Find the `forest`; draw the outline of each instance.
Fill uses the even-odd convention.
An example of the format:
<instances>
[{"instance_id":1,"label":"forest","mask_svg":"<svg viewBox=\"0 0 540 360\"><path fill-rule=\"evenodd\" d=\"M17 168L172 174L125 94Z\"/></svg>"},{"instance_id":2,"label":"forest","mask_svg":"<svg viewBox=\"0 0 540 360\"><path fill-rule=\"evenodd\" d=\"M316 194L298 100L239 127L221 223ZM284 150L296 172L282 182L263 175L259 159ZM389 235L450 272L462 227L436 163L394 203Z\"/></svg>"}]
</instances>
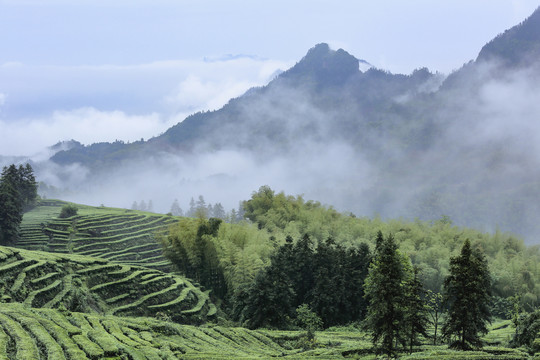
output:
<instances>
[{"instance_id":1,"label":"forest","mask_svg":"<svg viewBox=\"0 0 540 360\"><path fill-rule=\"evenodd\" d=\"M492 318L509 319L519 326L523 326L524 314L535 314L540 294L538 264L540 252L538 247L527 247L518 237L498 231L492 234L455 226L447 215L434 222L358 218L351 214L342 214L332 208L263 186L243 203L245 220L239 223L226 223L216 218L184 218L170 227L168 235L161 238L165 254L182 273L209 288L226 317L240 325L253 328L291 329L301 327L325 328L354 325L372 332L374 345L389 354L394 352L395 342L406 348L419 344L417 337L426 336L428 324L434 328L434 334L428 336L435 343L443 342L460 349L479 348L482 344L478 336L487 332L487 325ZM516 337L516 345L525 345L523 341ZM384 328L389 324L397 324L393 329ZM417 319L420 323L412 324L411 319ZM388 306L394 309L386 314Z\"/></svg>"}]
</instances>

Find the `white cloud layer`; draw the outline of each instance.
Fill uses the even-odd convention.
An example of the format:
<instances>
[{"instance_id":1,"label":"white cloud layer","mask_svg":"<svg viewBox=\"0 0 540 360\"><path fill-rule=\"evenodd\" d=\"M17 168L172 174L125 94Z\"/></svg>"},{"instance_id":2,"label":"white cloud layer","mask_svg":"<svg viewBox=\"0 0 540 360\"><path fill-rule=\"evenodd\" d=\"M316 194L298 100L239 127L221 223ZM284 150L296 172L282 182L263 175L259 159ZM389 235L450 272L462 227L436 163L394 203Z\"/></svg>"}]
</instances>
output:
<instances>
[{"instance_id":1,"label":"white cloud layer","mask_svg":"<svg viewBox=\"0 0 540 360\"><path fill-rule=\"evenodd\" d=\"M266 84L275 72L291 65L281 62L243 57L233 59L215 60L166 61L130 66L85 66L71 67L49 66L32 66L12 63L0 65L0 131L5 139L0 145L0 155L32 155L59 141L74 139L86 144L115 140L130 141L156 136L194 112L219 109L232 98L239 96L252 87Z\"/></svg>"},{"instance_id":2,"label":"white cloud layer","mask_svg":"<svg viewBox=\"0 0 540 360\"><path fill-rule=\"evenodd\" d=\"M144 115L128 115L120 111L103 112L93 108L81 108L71 111L56 111L50 117L13 122L0 122L0 132L3 136L3 140L0 144L0 153L4 155L33 155L39 152L61 140L75 139L85 144L90 144L96 142L109 142L117 140L134 141L153 133L157 130L163 130L170 125L155 113Z\"/></svg>"}]
</instances>

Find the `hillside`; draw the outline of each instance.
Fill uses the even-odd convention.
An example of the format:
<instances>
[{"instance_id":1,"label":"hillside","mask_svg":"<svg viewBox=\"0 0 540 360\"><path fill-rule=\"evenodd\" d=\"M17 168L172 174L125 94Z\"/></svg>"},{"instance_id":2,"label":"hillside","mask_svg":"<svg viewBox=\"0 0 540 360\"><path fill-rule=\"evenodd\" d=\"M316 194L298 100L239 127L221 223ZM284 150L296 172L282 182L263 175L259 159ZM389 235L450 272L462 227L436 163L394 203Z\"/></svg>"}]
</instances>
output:
<instances>
[{"instance_id":1,"label":"hillside","mask_svg":"<svg viewBox=\"0 0 540 360\"><path fill-rule=\"evenodd\" d=\"M540 54L540 44L538 41L538 35L540 32L540 7L530 17L526 19L520 24L512 28L507 30L486 44L481 50L477 58L477 62L487 62L495 60L500 62L504 65L510 67L521 67L529 65L535 65Z\"/></svg>"},{"instance_id":2,"label":"hillside","mask_svg":"<svg viewBox=\"0 0 540 360\"><path fill-rule=\"evenodd\" d=\"M177 191L179 180L187 198L224 188L230 189L218 199L233 205L246 194L244 189L255 189L265 184L290 192L300 193L362 216L380 215L385 218L435 220L446 214L457 224L494 232L496 228L517 233L533 243L540 234L538 196L538 172L540 159L537 155L538 133L535 116L540 110L532 94L538 92L538 61L535 55L540 47L540 17L538 10L522 23L495 37L480 50L478 57L446 77L421 68L407 75L390 73L373 67L365 71L359 69L359 59L342 49L333 50L326 44L317 44L295 65L262 87L251 89L218 110L195 113L148 141L99 143L86 146L72 142L71 150L59 151L50 159L64 171L65 179L71 179L70 167L79 166L89 174L83 179L58 181L67 188L95 198L105 186L107 193L121 193L123 198L134 198L141 191L155 194L155 203L163 209L169 207L167 194ZM37 173L46 172L50 163L37 164ZM149 181L141 180L157 173L162 175ZM135 184L131 189L119 185L127 182Z\"/></svg>"},{"instance_id":3,"label":"hillside","mask_svg":"<svg viewBox=\"0 0 540 360\"><path fill-rule=\"evenodd\" d=\"M214 291L216 273L211 277L205 291L185 277L144 266L144 255L134 263L129 256L121 263L106 258L115 251L98 252L99 257L76 254L77 246L58 246L54 244L84 241L85 247L95 242L99 251L109 246L100 236L84 237L89 229L99 229L103 235L124 229L133 229L146 234L146 244L156 243L152 232L163 231L164 223L154 224L162 215L121 209L77 205L78 215L62 220L57 216L65 202L45 199L40 206L25 214L23 235L20 241L25 247L44 248L57 253L0 246L0 279L2 295L0 309L0 347L9 359L85 359L111 358L148 359L267 358L271 357L332 359L375 357L368 335L352 325L317 331L316 342L306 342L305 332L292 322L288 331L263 329L253 330L228 326L239 325L228 312L227 301L220 300L220 311L209 297L220 298ZM492 266L499 313L504 314L509 303L502 298L527 288L530 293L522 293L524 304L533 301L538 274L532 263L536 262L539 253L531 247L528 252L521 241L504 234L493 236L451 226L447 218L433 224L372 220L340 214L317 203L262 189L245 203L247 214L255 223L221 224L217 233L210 230L212 222L208 220L171 217L175 225L169 227L167 239L172 240L182 232L183 245L196 246L185 235L200 236L204 242L202 258L215 268L202 270L222 270L234 296L242 296L242 289L251 289L256 273L273 255L286 236L298 237L303 232L318 240L333 237L338 243L348 247L364 242L372 245L374 232L378 229L395 234L403 251L410 256L414 264L421 265L425 272L423 279L426 287L437 290L447 269L447 258L458 249L464 238L474 239L474 245L484 247ZM430 340L424 343L411 358L456 358L486 357L492 359L529 359L523 350L505 348L515 331L509 320L497 320L484 338L489 346L480 351L462 353L447 349L445 345L432 346ZM120 237L131 243L133 236L129 231ZM151 219L140 225L141 216ZM259 201L264 196L270 196L269 201ZM172 247L164 250L171 256ZM184 247L188 254L194 249Z\"/></svg>"},{"instance_id":4,"label":"hillside","mask_svg":"<svg viewBox=\"0 0 540 360\"><path fill-rule=\"evenodd\" d=\"M73 253L92 256L113 261L117 263L129 265L140 265L151 268L163 270L171 270L170 263L162 256L161 248L156 239L159 233L165 231L169 225L178 220L170 216L120 209L77 205L78 215L63 219L58 218L62 207L66 202L51 200L45 200L40 202L38 206L24 215L21 227L21 238L16 245L24 249L48 251L59 253Z\"/></svg>"},{"instance_id":5,"label":"hillside","mask_svg":"<svg viewBox=\"0 0 540 360\"><path fill-rule=\"evenodd\" d=\"M27 307L61 309L100 314L142 316L156 316L157 313L183 323L199 323L216 314L216 308L209 300L208 292L203 292L188 280L180 276L148 268L120 264L101 259L71 254L61 254L2 247L0 251L0 277L2 285L2 302L15 302L23 304Z\"/></svg>"},{"instance_id":6,"label":"hillside","mask_svg":"<svg viewBox=\"0 0 540 360\"><path fill-rule=\"evenodd\" d=\"M142 318L107 316L77 312L70 312L47 309L26 308L20 304L5 304L0 307L0 359L36 360L41 359L69 360L88 359L202 359L217 358L224 359L274 357L295 353L280 346L275 340L263 333L249 330L223 327L205 328L175 324L150 318Z\"/></svg>"},{"instance_id":7,"label":"hillside","mask_svg":"<svg viewBox=\"0 0 540 360\"><path fill-rule=\"evenodd\" d=\"M88 359L147 359L151 360L166 359L254 359L269 358L302 359L376 358L369 354L369 344L362 333L351 331L333 331L319 334L319 347L308 351L293 346L301 338L300 332L263 330L255 331L239 328L215 326L211 327L197 327L186 325L180 325L148 318L131 318L99 315L43 309L30 309L17 304L7 304L0 307L0 359L34 360L39 359L71 360ZM516 350L491 347L482 352L458 352L444 349L440 347L427 347L424 351L408 356L400 357L404 359L483 359L520 360L529 358L526 353ZM504 329L494 329L491 339L497 339L506 336Z\"/></svg>"}]
</instances>

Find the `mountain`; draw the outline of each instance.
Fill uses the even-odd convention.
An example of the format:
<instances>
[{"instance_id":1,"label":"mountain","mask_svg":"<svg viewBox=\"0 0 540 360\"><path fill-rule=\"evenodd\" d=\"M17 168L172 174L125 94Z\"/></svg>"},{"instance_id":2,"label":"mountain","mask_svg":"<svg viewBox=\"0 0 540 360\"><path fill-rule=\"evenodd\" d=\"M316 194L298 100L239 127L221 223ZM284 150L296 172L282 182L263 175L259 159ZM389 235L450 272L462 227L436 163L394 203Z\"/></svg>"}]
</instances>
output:
<instances>
[{"instance_id":1,"label":"mountain","mask_svg":"<svg viewBox=\"0 0 540 360\"><path fill-rule=\"evenodd\" d=\"M478 62L498 61L507 66L512 67L528 66L537 62L540 55L540 44L539 40L540 28L540 8L538 8L531 16L518 25L511 28L498 36L486 44L481 50L476 60Z\"/></svg>"},{"instance_id":2,"label":"mountain","mask_svg":"<svg viewBox=\"0 0 540 360\"><path fill-rule=\"evenodd\" d=\"M326 44L319 44L308 51L305 57L290 69L282 73L265 87L251 89L242 96L231 100L223 108L216 111L195 113L169 129L163 134L147 141L128 144L122 142L93 144L85 147L75 146L71 149L59 151L52 157L53 162L63 165L77 163L92 167L113 166L119 161L151 154L157 151L190 152L194 149L207 151L228 148L243 148L258 151L264 143L264 152L280 152L299 136L311 135L315 137L331 136L341 140L351 141L350 127L357 127L353 133L362 132L362 127L377 120L379 109L387 110L394 105L394 98L405 95L422 93L427 84L438 81L438 76L430 73L427 69L420 69L409 75L396 75L377 69L372 68L364 72L359 70L359 64L368 63L357 59L342 49L334 51ZM336 112L340 113L331 128L320 129L324 124L317 124L315 113ZM367 118L365 122L357 122L358 114ZM350 109L347 113L343 112L344 107ZM325 130L321 135L317 130ZM317 104L314 110L311 103ZM271 144L278 145L278 150ZM287 134L287 130L294 131Z\"/></svg>"},{"instance_id":3,"label":"mountain","mask_svg":"<svg viewBox=\"0 0 540 360\"><path fill-rule=\"evenodd\" d=\"M435 219L443 215L449 216L458 224L493 230L497 228L518 233L532 240L539 234L540 199L540 131L536 118L540 110L535 94L540 90L536 79L539 75L537 55L540 45L540 9L524 21L496 37L481 49L477 58L445 78L424 68L418 69L408 75L396 74L372 67L365 71L359 69L365 63L342 49L333 50L326 44L317 44L296 64L263 87L253 88L218 110L193 114L149 141L101 143L58 151L50 160L63 168L81 167L90 174L78 184L81 189L95 183L96 191L112 185L129 182L132 188L131 202L141 193L161 194L165 202L177 191L188 192L209 189L215 193L227 193L230 197L245 198L245 188L254 190L265 183L294 194L301 193L359 215ZM117 194L118 190L110 188L108 192Z\"/></svg>"}]
</instances>

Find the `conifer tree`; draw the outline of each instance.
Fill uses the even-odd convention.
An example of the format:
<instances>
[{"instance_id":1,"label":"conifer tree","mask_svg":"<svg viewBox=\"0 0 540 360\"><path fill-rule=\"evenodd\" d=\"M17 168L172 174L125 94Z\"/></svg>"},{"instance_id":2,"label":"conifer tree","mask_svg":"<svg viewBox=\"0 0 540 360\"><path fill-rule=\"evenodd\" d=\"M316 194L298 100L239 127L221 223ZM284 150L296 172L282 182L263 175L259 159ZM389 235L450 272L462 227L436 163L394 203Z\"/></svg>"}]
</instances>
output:
<instances>
[{"instance_id":1,"label":"conifer tree","mask_svg":"<svg viewBox=\"0 0 540 360\"><path fill-rule=\"evenodd\" d=\"M295 308L293 304L295 297L295 293L289 277L289 268L292 262L290 261L293 257L293 239L287 236L286 244L280 247L277 252L271 258L271 264L265 269L259 272L250 288L246 305L242 313L242 319L248 327L253 328L264 326L268 326L280 328L289 325L291 319L294 315Z\"/></svg>"},{"instance_id":2,"label":"conifer tree","mask_svg":"<svg viewBox=\"0 0 540 360\"><path fill-rule=\"evenodd\" d=\"M17 240L19 232L19 226L22 220L22 206L21 206L19 193L15 187L8 181L5 181L3 177L0 181L0 245L9 245Z\"/></svg>"},{"instance_id":3,"label":"conifer tree","mask_svg":"<svg viewBox=\"0 0 540 360\"><path fill-rule=\"evenodd\" d=\"M171 207L170 211L172 215L177 216L183 216L183 212L181 208L177 199L175 199L171 206Z\"/></svg>"},{"instance_id":4,"label":"conifer tree","mask_svg":"<svg viewBox=\"0 0 540 360\"><path fill-rule=\"evenodd\" d=\"M405 318L404 316L405 329L407 336L407 341L409 345L409 352L412 352L413 346L420 344L418 338L421 335L428 339L427 326L429 322L428 316L427 307L423 299L425 298L426 292L424 289L419 277L420 269L414 266L412 276L405 285Z\"/></svg>"},{"instance_id":5,"label":"conifer tree","mask_svg":"<svg viewBox=\"0 0 540 360\"><path fill-rule=\"evenodd\" d=\"M7 167L4 167L0 178L0 243L5 244L16 241L19 231L19 226L22 220L23 211L28 210L33 207L37 198L37 185L32 168L28 163L24 166L20 165L18 168L13 164Z\"/></svg>"},{"instance_id":6,"label":"conifer tree","mask_svg":"<svg viewBox=\"0 0 540 360\"><path fill-rule=\"evenodd\" d=\"M395 343L405 343L403 327L404 323L404 306L405 298L402 284L406 278L406 273L402 259L403 259L391 234L385 239L379 230L377 237L375 253L365 283L365 295L369 302L364 326L371 332L373 346L379 346L379 350L391 357L395 353Z\"/></svg>"},{"instance_id":7,"label":"conifer tree","mask_svg":"<svg viewBox=\"0 0 540 360\"><path fill-rule=\"evenodd\" d=\"M450 274L446 279L444 285L444 300L448 308L448 314L443 325L442 331L444 338L449 341L450 347L465 350L482 346L480 335L488 332L487 325L490 321L489 305L491 296L491 284L487 261L480 250L471 248L470 240L466 240L459 256L450 259Z\"/></svg>"}]
</instances>

